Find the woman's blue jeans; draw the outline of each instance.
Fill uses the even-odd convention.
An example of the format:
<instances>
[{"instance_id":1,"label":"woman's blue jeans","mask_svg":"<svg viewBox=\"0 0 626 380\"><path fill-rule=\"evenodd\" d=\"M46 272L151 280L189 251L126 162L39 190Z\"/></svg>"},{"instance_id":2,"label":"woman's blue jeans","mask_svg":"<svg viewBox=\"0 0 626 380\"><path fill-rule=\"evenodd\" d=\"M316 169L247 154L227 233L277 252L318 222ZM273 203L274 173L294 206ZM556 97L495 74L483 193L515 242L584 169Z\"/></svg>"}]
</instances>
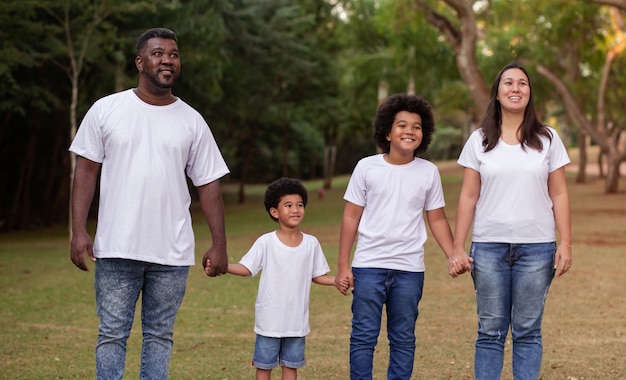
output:
<instances>
[{"instance_id":1,"label":"woman's blue jeans","mask_svg":"<svg viewBox=\"0 0 626 380\"><path fill-rule=\"evenodd\" d=\"M126 345L133 322L137 300L142 294L141 311L143 340L141 356L140 379L167 379L173 342L173 328L177 312L184 297L189 266L167 266L151 263L121 259L97 259L95 267L95 283L97 312L100 318L99 332L96 350L96 371L97 379L122 379L125 365Z\"/></svg>"},{"instance_id":2,"label":"woman's blue jeans","mask_svg":"<svg viewBox=\"0 0 626 380\"><path fill-rule=\"evenodd\" d=\"M542 356L542 342L541 325L545 302L550 285L555 273L554 266L556 243L513 244L503 243L472 243L470 255L474 259L472 274L476 293L478 320L478 334L475 346L475 380L500 380L503 365L505 340L510 326L513 344L512 371L515 380L535 380L539 378Z\"/></svg>"},{"instance_id":3,"label":"woman's blue jeans","mask_svg":"<svg viewBox=\"0 0 626 380\"><path fill-rule=\"evenodd\" d=\"M410 272L395 270L368 268L353 268L354 280L354 286L352 308L352 330L350 338L350 379L355 380L372 379L373 359L374 352L380 331L383 305L386 305L387 323L387 330L390 347L390 353L387 380L409 380L413 370L415 347L415 326L418 315L418 304L422 295L424 276L424 272Z\"/></svg>"}]
</instances>

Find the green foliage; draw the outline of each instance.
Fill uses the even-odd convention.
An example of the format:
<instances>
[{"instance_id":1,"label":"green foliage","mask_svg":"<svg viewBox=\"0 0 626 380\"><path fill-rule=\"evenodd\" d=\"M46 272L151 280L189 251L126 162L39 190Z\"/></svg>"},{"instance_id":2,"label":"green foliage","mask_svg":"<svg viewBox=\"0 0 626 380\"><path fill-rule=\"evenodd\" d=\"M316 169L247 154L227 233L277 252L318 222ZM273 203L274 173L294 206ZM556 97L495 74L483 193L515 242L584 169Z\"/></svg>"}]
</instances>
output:
<instances>
[{"instance_id":1,"label":"green foliage","mask_svg":"<svg viewBox=\"0 0 626 380\"><path fill-rule=\"evenodd\" d=\"M474 105L466 86L460 77L453 48L427 21L420 5L425 3L458 28L461 22L445 0L339 0L214 0L140 0L7 0L0 2L0 52L4 58L0 63L0 168L0 222L13 229L64 222L67 216L69 165L66 151L69 141L71 85L70 74L79 68L77 116L78 122L96 98L136 85L137 75L134 63L136 37L148 27L166 26L178 33L183 69L174 93L200 111L209 122L232 172L228 180L245 184L268 181L280 175L320 177L323 147L338 147L337 173L349 173L358 159L375 151L371 138L371 121L377 106L379 87L384 83L389 94L408 91L410 84L434 106L437 122L467 134ZM609 29L609 9L589 1L500 0L476 2L473 13L480 33L476 53L485 82L489 83L501 67L513 59L522 60L530 70L536 102L543 114L565 124L565 115L552 86L533 69L539 62L564 77L587 114L593 119L597 102L597 87L605 53L614 40ZM607 100L608 119L619 128L624 128L625 58L619 57L614 63Z\"/></svg>"}]
</instances>

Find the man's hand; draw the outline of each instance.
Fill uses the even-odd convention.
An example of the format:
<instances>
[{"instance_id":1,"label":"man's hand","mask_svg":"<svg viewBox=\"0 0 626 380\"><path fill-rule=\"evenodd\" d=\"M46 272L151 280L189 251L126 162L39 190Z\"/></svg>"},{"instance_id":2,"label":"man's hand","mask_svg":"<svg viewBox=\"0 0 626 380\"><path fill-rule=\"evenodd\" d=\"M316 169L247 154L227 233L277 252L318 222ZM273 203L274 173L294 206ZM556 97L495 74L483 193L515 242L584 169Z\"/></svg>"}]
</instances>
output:
<instances>
[{"instance_id":1,"label":"man's hand","mask_svg":"<svg viewBox=\"0 0 626 380\"><path fill-rule=\"evenodd\" d=\"M225 248L220 248L213 246L203 255L202 263L205 273L210 277L215 277L224 274L228 273L228 258L227 253ZM207 261L209 261L209 265L207 265Z\"/></svg>"},{"instance_id":2,"label":"man's hand","mask_svg":"<svg viewBox=\"0 0 626 380\"><path fill-rule=\"evenodd\" d=\"M84 271L89 271L88 267L85 260L85 254L87 254L89 258L92 262L96 261L95 257L94 257L92 241L90 237L87 233L82 233L80 234L73 234L72 237L70 247L70 254L71 260L75 266Z\"/></svg>"}]
</instances>

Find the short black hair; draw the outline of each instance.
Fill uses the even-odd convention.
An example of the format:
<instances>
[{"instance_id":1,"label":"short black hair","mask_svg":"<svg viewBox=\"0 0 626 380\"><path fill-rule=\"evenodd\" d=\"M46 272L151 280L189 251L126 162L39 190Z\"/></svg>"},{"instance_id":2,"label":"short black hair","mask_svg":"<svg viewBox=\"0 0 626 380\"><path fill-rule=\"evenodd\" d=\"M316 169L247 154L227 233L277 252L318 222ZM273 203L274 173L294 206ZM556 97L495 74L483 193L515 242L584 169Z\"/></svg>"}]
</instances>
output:
<instances>
[{"instance_id":1,"label":"short black hair","mask_svg":"<svg viewBox=\"0 0 626 380\"><path fill-rule=\"evenodd\" d=\"M292 195L296 194L301 196L303 204L306 208L308 197L307 190L298 179L282 177L269 184L264 195L264 204L267 212L272 220L277 221L279 220L272 216L270 212L269 212L271 208L277 208L281 198L286 195Z\"/></svg>"},{"instance_id":2,"label":"short black hair","mask_svg":"<svg viewBox=\"0 0 626 380\"><path fill-rule=\"evenodd\" d=\"M414 150L414 157L425 152L432 140L432 136L434 132L434 118L432 110L428 102L420 96L403 93L398 93L390 96L382 103L379 106L373 121L373 138L377 146L384 153L389 153L390 149L390 141L387 140L387 136L391 130L397 113L404 111L419 114L422 120L422 132L423 136L420 145Z\"/></svg>"},{"instance_id":3,"label":"short black hair","mask_svg":"<svg viewBox=\"0 0 626 380\"><path fill-rule=\"evenodd\" d=\"M153 28L149 29L142 33L137 42L136 49L136 54L139 55L141 50L146 44L149 39L154 38L160 38L173 40L178 43L176 34L172 30L165 28Z\"/></svg>"}]
</instances>

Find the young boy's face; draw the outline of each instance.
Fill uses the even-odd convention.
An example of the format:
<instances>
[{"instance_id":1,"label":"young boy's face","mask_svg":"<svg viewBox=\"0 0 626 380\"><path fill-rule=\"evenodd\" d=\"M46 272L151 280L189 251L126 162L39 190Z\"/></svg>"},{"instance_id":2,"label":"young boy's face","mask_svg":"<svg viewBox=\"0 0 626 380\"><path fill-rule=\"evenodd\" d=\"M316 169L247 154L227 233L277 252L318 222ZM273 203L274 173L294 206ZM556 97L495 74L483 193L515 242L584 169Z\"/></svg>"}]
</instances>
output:
<instances>
[{"instance_id":1,"label":"young boy's face","mask_svg":"<svg viewBox=\"0 0 626 380\"><path fill-rule=\"evenodd\" d=\"M387 136L387 140L390 141L390 154L410 155L412 156L421 143L423 138L422 123L422 119L419 114L406 111L401 111L396 114L392 127Z\"/></svg>"},{"instance_id":2,"label":"young boy's face","mask_svg":"<svg viewBox=\"0 0 626 380\"><path fill-rule=\"evenodd\" d=\"M304 217L305 211L305 207L301 196L297 194L289 194L281 197L279 202L277 208L271 208L270 211L271 215L278 219L278 223L283 226L293 228L298 227Z\"/></svg>"}]
</instances>

